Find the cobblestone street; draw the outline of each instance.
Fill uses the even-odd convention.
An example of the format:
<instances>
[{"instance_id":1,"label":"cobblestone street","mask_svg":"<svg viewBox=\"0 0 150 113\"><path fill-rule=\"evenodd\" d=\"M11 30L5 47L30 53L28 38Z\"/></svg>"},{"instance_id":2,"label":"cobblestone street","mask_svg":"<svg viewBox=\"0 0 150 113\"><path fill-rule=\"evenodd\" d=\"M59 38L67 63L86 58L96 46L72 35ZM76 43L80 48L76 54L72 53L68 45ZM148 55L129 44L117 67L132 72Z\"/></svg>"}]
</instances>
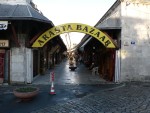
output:
<instances>
[{"instance_id":1,"label":"cobblestone street","mask_svg":"<svg viewBox=\"0 0 150 113\"><path fill-rule=\"evenodd\" d=\"M32 84L27 84L27 85L39 87L40 91L36 98L31 101L27 102L22 102L16 98L13 94L13 88L18 87L25 86L20 84L8 85L4 85L0 86L0 105L1 113L150 113L150 82L135 82L119 83L107 82L100 78L96 75L91 75L91 71L87 70L87 68L81 64L78 67L76 71L72 71L68 70L68 65L66 61L63 61L60 65L56 66L55 70L55 89L56 95L49 95L50 87L50 81L49 83L51 69L44 75L37 77Z\"/></svg>"},{"instance_id":2,"label":"cobblestone street","mask_svg":"<svg viewBox=\"0 0 150 113\"><path fill-rule=\"evenodd\" d=\"M76 99L71 100L65 103L58 104L51 106L45 106L45 108L40 109L36 111L30 112L33 113L150 113L150 94L149 96L150 88L150 83L126 83L126 85L124 87L108 89L107 90L96 92L98 93L91 94L82 98Z\"/></svg>"}]
</instances>

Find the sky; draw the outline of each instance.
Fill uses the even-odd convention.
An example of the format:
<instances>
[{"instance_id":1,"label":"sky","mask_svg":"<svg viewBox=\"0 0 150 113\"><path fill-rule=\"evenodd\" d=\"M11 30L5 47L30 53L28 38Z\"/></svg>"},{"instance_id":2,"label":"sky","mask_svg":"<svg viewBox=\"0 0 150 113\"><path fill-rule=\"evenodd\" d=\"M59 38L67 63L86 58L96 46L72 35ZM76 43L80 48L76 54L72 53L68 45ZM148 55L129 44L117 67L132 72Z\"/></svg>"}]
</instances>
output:
<instances>
[{"instance_id":1,"label":"sky","mask_svg":"<svg viewBox=\"0 0 150 113\"><path fill-rule=\"evenodd\" d=\"M95 26L96 24L100 19L108 10L115 2L117 0L32 0L37 6L37 7L43 14L45 16L54 23L55 26L67 23L79 23L86 24L91 26ZM85 34L76 32L70 32L69 34L71 41L71 45L79 43ZM64 42L67 46L68 48L69 44L68 45L67 42L70 43L69 41L69 37L64 37L67 35L63 34L59 36L61 36Z\"/></svg>"}]
</instances>

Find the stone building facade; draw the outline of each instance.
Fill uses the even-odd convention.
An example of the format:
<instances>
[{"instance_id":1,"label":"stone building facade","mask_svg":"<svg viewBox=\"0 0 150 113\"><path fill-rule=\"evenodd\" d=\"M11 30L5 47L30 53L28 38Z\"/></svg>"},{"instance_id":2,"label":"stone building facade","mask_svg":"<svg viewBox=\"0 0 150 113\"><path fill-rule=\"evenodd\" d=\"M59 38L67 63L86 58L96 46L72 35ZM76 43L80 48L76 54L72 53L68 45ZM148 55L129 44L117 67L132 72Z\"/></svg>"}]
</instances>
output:
<instances>
[{"instance_id":1,"label":"stone building facade","mask_svg":"<svg viewBox=\"0 0 150 113\"><path fill-rule=\"evenodd\" d=\"M116 42L118 46L115 50L115 52L114 57L115 55L114 64L114 70L113 81L117 82L130 81L150 81L150 61L149 63L150 51L149 47L150 45L150 1L148 0L116 0L116 1L104 15L97 23L95 27L106 33ZM91 36L86 36L84 38L88 38ZM99 55L103 53L101 51L101 53ZM99 71L101 72L101 68ZM105 51L104 48L103 51ZM107 55L104 56L107 57ZM99 59L102 60L104 59Z\"/></svg>"},{"instance_id":2,"label":"stone building facade","mask_svg":"<svg viewBox=\"0 0 150 113\"><path fill-rule=\"evenodd\" d=\"M61 38L58 36L50 41L42 48L32 48L32 45L38 36L46 30L51 28L55 25L47 18L37 9L35 4L30 0L0 0L0 23L1 27L0 32L0 43L2 43L0 47L0 71L1 69L0 78L2 84L2 82L11 83L32 83L34 77L41 74L47 70L45 69L49 69L49 64L47 63L51 60L53 60L53 66L58 62L61 60L61 56L63 52L63 51L67 50ZM54 57L50 59L49 53ZM57 45L57 49L52 49ZM2 27L6 26L7 28L6 29L2 28Z\"/></svg>"}]
</instances>

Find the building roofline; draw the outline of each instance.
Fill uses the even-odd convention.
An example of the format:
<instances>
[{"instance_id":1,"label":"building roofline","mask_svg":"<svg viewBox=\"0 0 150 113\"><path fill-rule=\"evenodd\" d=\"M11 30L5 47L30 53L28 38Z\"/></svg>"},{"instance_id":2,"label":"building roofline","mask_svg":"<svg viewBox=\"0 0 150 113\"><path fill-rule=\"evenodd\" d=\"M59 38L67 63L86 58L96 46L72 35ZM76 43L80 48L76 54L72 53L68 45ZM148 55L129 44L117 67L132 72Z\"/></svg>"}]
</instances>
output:
<instances>
[{"instance_id":1,"label":"building roofline","mask_svg":"<svg viewBox=\"0 0 150 113\"><path fill-rule=\"evenodd\" d=\"M0 20L32 20L48 23L52 23L52 21L50 20L41 13L36 9L29 4L24 5L20 4L22 5L18 4L13 5L7 4L0 4Z\"/></svg>"},{"instance_id":2,"label":"building roofline","mask_svg":"<svg viewBox=\"0 0 150 113\"><path fill-rule=\"evenodd\" d=\"M110 14L111 14L112 10L113 10L122 2L120 0L116 0L116 1L107 11L102 17L96 24L95 26L96 26L104 20L105 20L106 17Z\"/></svg>"}]
</instances>

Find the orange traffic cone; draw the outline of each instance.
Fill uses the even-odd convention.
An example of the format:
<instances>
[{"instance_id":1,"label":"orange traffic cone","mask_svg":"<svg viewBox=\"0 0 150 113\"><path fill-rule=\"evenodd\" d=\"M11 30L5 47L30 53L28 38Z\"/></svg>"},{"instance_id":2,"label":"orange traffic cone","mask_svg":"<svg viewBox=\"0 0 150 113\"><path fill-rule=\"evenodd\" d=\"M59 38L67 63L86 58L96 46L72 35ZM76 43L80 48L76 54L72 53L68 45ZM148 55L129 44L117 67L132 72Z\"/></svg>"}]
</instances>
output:
<instances>
[{"instance_id":1,"label":"orange traffic cone","mask_svg":"<svg viewBox=\"0 0 150 113\"><path fill-rule=\"evenodd\" d=\"M51 95L55 95L56 94L54 88L54 84L52 80L52 82L50 92Z\"/></svg>"}]
</instances>

